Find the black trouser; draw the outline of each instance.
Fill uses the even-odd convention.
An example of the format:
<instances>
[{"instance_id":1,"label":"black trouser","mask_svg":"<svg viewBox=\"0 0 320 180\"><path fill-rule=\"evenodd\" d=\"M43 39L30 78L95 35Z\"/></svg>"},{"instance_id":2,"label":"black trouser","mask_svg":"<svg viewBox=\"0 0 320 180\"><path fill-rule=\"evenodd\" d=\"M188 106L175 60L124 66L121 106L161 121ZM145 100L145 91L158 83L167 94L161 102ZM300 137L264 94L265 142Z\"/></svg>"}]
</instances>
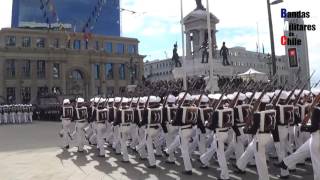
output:
<instances>
[{"instance_id":1,"label":"black trouser","mask_svg":"<svg viewBox=\"0 0 320 180\"><path fill-rule=\"evenodd\" d=\"M223 56L223 65L230 65L230 62L229 64L227 56Z\"/></svg>"}]
</instances>

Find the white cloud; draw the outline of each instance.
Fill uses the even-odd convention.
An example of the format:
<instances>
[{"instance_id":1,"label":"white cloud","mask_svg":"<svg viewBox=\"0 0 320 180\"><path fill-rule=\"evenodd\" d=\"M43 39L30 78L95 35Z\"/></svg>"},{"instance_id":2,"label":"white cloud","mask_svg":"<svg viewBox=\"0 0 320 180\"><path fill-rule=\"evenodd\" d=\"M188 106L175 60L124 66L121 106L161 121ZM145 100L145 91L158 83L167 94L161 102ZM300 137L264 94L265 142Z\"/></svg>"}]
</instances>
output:
<instances>
[{"instance_id":1,"label":"white cloud","mask_svg":"<svg viewBox=\"0 0 320 180\"><path fill-rule=\"evenodd\" d=\"M0 29L6 27L11 27L11 14L12 4L12 0L2 0L1 3L0 8L1 16L0 25Z\"/></svg>"}]
</instances>

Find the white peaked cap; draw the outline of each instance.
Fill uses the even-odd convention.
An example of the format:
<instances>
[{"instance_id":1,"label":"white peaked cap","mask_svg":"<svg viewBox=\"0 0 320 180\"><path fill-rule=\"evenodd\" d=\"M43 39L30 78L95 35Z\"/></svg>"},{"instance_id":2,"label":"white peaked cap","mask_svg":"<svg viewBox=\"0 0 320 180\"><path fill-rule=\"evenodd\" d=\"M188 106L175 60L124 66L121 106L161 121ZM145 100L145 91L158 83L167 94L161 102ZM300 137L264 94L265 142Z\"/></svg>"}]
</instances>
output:
<instances>
[{"instance_id":1,"label":"white peaked cap","mask_svg":"<svg viewBox=\"0 0 320 180\"><path fill-rule=\"evenodd\" d=\"M274 90L276 91L274 92L276 96L278 96L281 90L277 89L278 90Z\"/></svg>"},{"instance_id":2,"label":"white peaked cap","mask_svg":"<svg viewBox=\"0 0 320 180\"><path fill-rule=\"evenodd\" d=\"M68 99L64 99L63 102L63 104L70 104L70 100Z\"/></svg>"},{"instance_id":3,"label":"white peaked cap","mask_svg":"<svg viewBox=\"0 0 320 180\"><path fill-rule=\"evenodd\" d=\"M135 97L132 99L132 103L137 103L139 98Z\"/></svg>"},{"instance_id":4,"label":"white peaked cap","mask_svg":"<svg viewBox=\"0 0 320 180\"><path fill-rule=\"evenodd\" d=\"M151 103L159 103L161 100L161 98L156 96L150 96L149 101Z\"/></svg>"},{"instance_id":5,"label":"white peaked cap","mask_svg":"<svg viewBox=\"0 0 320 180\"><path fill-rule=\"evenodd\" d=\"M100 103L105 102L108 100L105 98L101 98Z\"/></svg>"},{"instance_id":6,"label":"white peaked cap","mask_svg":"<svg viewBox=\"0 0 320 180\"><path fill-rule=\"evenodd\" d=\"M114 98L109 98L108 102L112 103L113 101L114 103Z\"/></svg>"},{"instance_id":7,"label":"white peaked cap","mask_svg":"<svg viewBox=\"0 0 320 180\"><path fill-rule=\"evenodd\" d=\"M289 94L288 92L284 91L283 91L280 96L280 99L284 100L288 98Z\"/></svg>"},{"instance_id":8,"label":"white peaked cap","mask_svg":"<svg viewBox=\"0 0 320 180\"><path fill-rule=\"evenodd\" d=\"M301 90L300 89L296 89L294 93L294 95L296 95L297 96L300 92Z\"/></svg>"},{"instance_id":9,"label":"white peaked cap","mask_svg":"<svg viewBox=\"0 0 320 180\"><path fill-rule=\"evenodd\" d=\"M247 98L245 94L244 93L240 93L238 99L238 100L243 101Z\"/></svg>"},{"instance_id":10,"label":"white peaked cap","mask_svg":"<svg viewBox=\"0 0 320 180\"><path fill-rule=\"evenodd\" d=\"M227 95L227 99L232 100L235 98L234 92L233 94L229 94Z\"/></svg>"},{"instance_id":11,"label":"white peaked cap","mask_svg":"<svg viewBox=\"0 0 320 180\"><path fill-rule=\"evenodd\" d=\"M129 101L129 99L124 97L122 99L122 103L128 103ZM119 100L119 102L120 102L120 101Z\"/></svg>"},{"instance_id":12,"label":"white peaked cap","mask_svg":"<svg viewBox=\"0 0 320 180\"><path fill-rule=\"evenodd\" d=\"M303 91L302 95L306 96L310 94L310 91L308 90L303 90Z\"/></svg>"},{"instance_id":13,"label":"white peaked cap","mask_svg":"<svg viewBox=\"0 0 320 180\"><path fill-rule=\"evenodd\" d=\"M82 98L77 98L76 102L79 103L83 103L84 101L84 99Z\"/></svg>"},{"instance_id":14,"label":"white peaked cap","mask_svg":"<svg viewBox=\"0 0 320 180\"><path fill-rule=\"evenodd\" d=\"M167 102L171 103L175 103L176 101L176 97L170 94L169 93L167 100Z\"/></svg>"},{"instance_id":15,"label":"white peaked cap","mask_svg":"<svg viewBox=\"0 0 320 180\"><path fill-rule=\"evenodd\" d=\"M276 94L273 92L267 92L266 95L267 95L271 98Z\"/></svg>"},{"instance_id":16,"label":"white peaked cap","mask_svg":"<svg viewBox=\"0 0 320 180\"><path fill-rule=\"evenodd\" d=\"M219 93L215 94L210 94L207 96L211 99L215 100L219 100L221 96L221 94Z\"/></svg>"},{"instance_id":17,"label":"white peaked cap","mask_svg":"<svg viewBox=\"0 0 320 180\"><path fill-rule=\"evenodd\" d=\"M140 97L139 103L146 103L147 99L147 97Z\"/></svg>"},{"instance_id":18,"label":"white peaked cap","mask_svg":"<svg viewBox=\"0 0 320 180\"><path fill-rule=\"evenodd\" d=\"M261 96L262 92L256 92L254 96L255 101L256 100Z\"/></svg>"},{"instance_id":19,"label":"white peaked cap","mask_svg":"<svg viewBox=\"0 0 320 180\"><path fill-rule=\"evenodd\" d=\"M115 97L114 100L115 103L119 103L121 101L121 97Z\"/></svg>"},{"instance_id":20,"label":"white peaked cap","mask_svg":"<svg viewBox=\"0 0 320 180\"><path fill-rule=\"evenodd\" d=\"M316 96L320 94L320 88L312 88L311 91L315 96L316 94Z\"/></svg>"},{"instance_id":21,"label":"white peaked cap","mask_svg":"<svg viewBox=\"0 0 320 180\"><path fill-rule=\"evenodd\" d=\"M245 95L247 98L251 98L253 94L252 92L246 92Z\"/></svg>"},{"instance_id":22,"label":"white peaked cap","mask_svg":"<svg viewBox=\"0 0 320 180\"><path fill-rule=\"evenodd\" d=\"M208 103L209 102L209 98L205 95L202 95L200 102L204 103Z\"/></svg>"},{"instance_id":23,"label":"white peaked cap","mask_svg":"<svg viewBox=\"0 0 320 180\"><path fill-rule=\"evenodd\" d=\"M193 100L192 96L188 93L185 97L184 101L185 100L188 100L189 101ZM184 97L185 93L186 92L181 92L183 93L180 93L178 97L180 101L183 97Z\"/></svg>"},{"instance_id":24,"label":"white peaked cap","mask_svg":"<svg viewBox=\"0 0 320 180\"><path fill-rule=\"evenodd\" d=\"M269 103L270 101L270 97L268 95L264 95L261 100L262 103Z\"/></svg>"}]
</instances>

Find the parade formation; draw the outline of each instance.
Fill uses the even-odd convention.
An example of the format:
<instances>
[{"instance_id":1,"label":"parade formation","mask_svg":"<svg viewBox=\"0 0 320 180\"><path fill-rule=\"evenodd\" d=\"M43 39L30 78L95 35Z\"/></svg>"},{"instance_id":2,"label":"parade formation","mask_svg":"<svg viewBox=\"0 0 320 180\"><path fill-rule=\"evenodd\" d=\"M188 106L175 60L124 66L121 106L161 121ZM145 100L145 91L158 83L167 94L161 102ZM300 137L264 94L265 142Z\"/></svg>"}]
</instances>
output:
<instances>
[{"instance_id":1,"label":"parade formation","mask_svg":"<svg viewBox=\"0 0 320 180\"><path fill-rule=\"evenodd\" d=\"M106 97L98 96L86 101L79 96L72 99L65 99L61 108L62 129L59 133L63 140L64 148L68 149L74 139L79 152L84 152L86 143L95 147L99 150L99 156L106 157L106 148L112 148L117 155L122 155L123 163L129 163L128 148L133 149L139 155L141 160L148 159L149 168L156 168L156 156L167 156L166 164L175 164L177 156L176 152L181 151L184 167L183 174L192 175L191 155L196 154L202 169L208 169L211 159L216 157L221 170L220 179L230 179L227 161L234 157L236 161L232 168L236 173L244 174L247 164L255 164L260 180L269 179L267 159L276 157L279 163L275 164L281 169L280 179L289 179L289 172L294 172L296 163L305 163L306 159L311 157L314 174L314 179L319 179L320 159L319 149L320 145L320 122L319 118L320 108L320 89L315 86L310 91L306 90L309 79L304 84L297 82L295 88L286 91L286 83L279 89L275 88L276 78L266 84L250 81L241 83L236 86L231 83L225 83L220 92L215 94L205 93L203 85L198 91L194 91L198 80L187 90L174 95L168 85L167 92L164 96L158 96L145 89L146 95L139 92L132 93L130 97ZM75 131L71 132L71 123L75 121Z\"/></svg>"},{"instance_id":2,"label":"parade formation","mask_svg":"<svg viewBox=\"0 0 320 180\"><path fill-rule=\"evenodd\" d=\"M32 119L33 113L33 109L31 104L12 104L8 105L0 105L0 125L3 124L17 124L28 123L32 123L33 117Z\"/></svg>"}]
</instances>

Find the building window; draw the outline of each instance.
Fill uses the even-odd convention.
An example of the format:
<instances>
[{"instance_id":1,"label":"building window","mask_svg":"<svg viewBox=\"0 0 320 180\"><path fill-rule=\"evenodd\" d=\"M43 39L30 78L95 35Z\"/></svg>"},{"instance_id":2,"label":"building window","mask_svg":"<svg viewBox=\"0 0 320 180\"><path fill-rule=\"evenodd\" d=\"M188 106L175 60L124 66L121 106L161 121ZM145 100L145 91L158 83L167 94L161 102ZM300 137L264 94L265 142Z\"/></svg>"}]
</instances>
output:
<instances>
[{"instance_id":1,"label":"building window","mask_svg":"<svg viewBox=\"0 0 320 180\"><path fill-rule=\"evenodd\" d=\"M96 94L101 95L102 93L101 88L102 87L98 86L96 88Z\"/></svg>"},{"instance_id":2,"label":"building window","mask_svg":"<svg viewBox=\"0 0 320 180\"><path fill-rule=\"evenodd\" d=\"M73 47L75 49L81 49L81 40L74 40Z\"/></svg>"},{"instance_id":3,"label":"building window","mask_svg":"<svg viewBox=\"0 0 320 180\"><path fill-rule=\"evenodd\" d=\"M117 54L124 54L125 47L124 44L117 44Z\"/></svg>"},{"instance_id":4,"label":"building window","mask_svg":"<svg viewBox=\"0 0 320 180\"><path fill-rule=\"evenodd\" d=\"M15 76L15 60L7 60L6 63L6 71L7 71L6 73L8 78L14 78Z\"/></svg>"},{"instance_id":5,"label":"building window","mask_svg":"<svg viewBox=\"0 0 320 180\"><path fill-rule=\"evenodd\" d=\"M93 71L95 80L99 80L100 78L100 65L98 64L93 64Z\"/></svg>"},{"instance_id":6,"label":"building window","mask_svg":"<svg viewBox=\"0 0 320 180\"><path fill-rule=\"evenodd\" d=\"M138 46L134 45L128 45L128 54L137 54L137 48L136 47Z\"/></svg>"},{"instance_id":7,"label":"building window","mask_svg":"<svg viewBox=\"0 0 320 180\"><path fill-rule=\"evenodd\" d=\"M36 41L36 47L39 48L45 48L45 38L37 38Z\"/></svg>"},{"instance_id":8,"label":"building window","mask_svg":"<svg viewBox=\"0 0 320 180\"><path fill-rule=\"evenodd\" d=\"M120 87L119 89L119 93L122 94L124 94L126 91L126 87Z\"/></svg>"},{"instance_id":9,"label":"building window","mask_svg":"<svg viewBox=\"0 0 320 180\"><path fill-rule=\"evenodd\" d=\"M85 49L88 49L89 45L89 40L87 38L85 41Z\"/></svg>"},{"instance_id":10,"label":"building window","mask_svg":"<svg viewBox=\"0 0 320 180\"><path fill-rule=\"evenodd\" d=\"M109 64L105 64L105 78L108 80L112 80L114 77L113 68L113 64L111 63L107 63Z\"/></svg>"},{"instance_id":11,"label":"building window","mask_svg":"<svg viewBox=\"0 0 320 180\"><path fill-rule=\"evenodd\" d=\"M66 42L66 48L71 48L71 40L69 38Z\"/></svg>"},{"instance_id":12,"label":"building window","mask_svg":"<svg viewBox=\"0 0 320 180\"><path fill-rule=\"evenodd\" d=\"M46 73L45 69L46 71L45 65L45 61L43 60L38 60L37 63L37 75L38 79L44 79L45 77L45 73Z\"/></svg>"},{"instance_id":13,"label":"building window","mask_svg":"<svg viewBox=\"0 0 320 180\"><path fill-rule=\"evenodd\" d=\"M107 92L107 96L109 96L109 97L114 95L114 87L107 87L106 91L107 90L106 94Z\"/></svg>"},{"instance_id":14,"label":"building window","mask_svg":"<svg viewBox=\"0 0 320 180\"><path fill-rule=\"evenodd\" d=\"M112 48L112 43L110 42L106 42L105 45L105 52L110 53L112 53L113 49Z\"/></svg>"},{"instance_id":15,"label":"building window","mask_svg":"<svg viewBox=\"0 0 320 180\"><path fill-rule=\"evenodd\" d=\"M31 74L31 61L29 60L25 60L24 62L23 60L22 69L22 77L25 78L30 78Z\"/></svg>"},{"instance_id":16,"label":"building window","mask_svg":"<svg viewBox=\"0 0 320 180\"><path fill-rule=\"evenodd\" d=\"M60 45L59 40L58 38L57 38L53 40L53 47L55 48L59 48Z\"/></svg>"},{"instance_id":17,"label":"building window","mask_svg":"<svg viewBox=\"0 0 320 180\"><path fill-rule=\"evenodd\" d=\"M46 96L47 95L49 91L48 87L44 86L46 87L38 87L38 90L37 95L41 97L42 96Z\"/></svg>"},{"instance_id":18,"label":"building window","mask_svg":"<svg viewBox=\"0 0 320 180\"><path fill-rule=\"evenodd\" d=\"M56 63L55 64L54 62L52 71L53 75L54 80L55 79L59 79L60 77L60 64Z\"/></svg>"},{"instance_id":19,"label":"building window","mask_svg":"<svg viewBox=\"0 0 320 180\"><path fill-rule=\"evenodd\" d=\"M99 41L96 41L95 44L95 50L99 51L100 50L100 46Z\"/></svg>"},{"instance_id":20,"label":"building window","mask_svg":"<svg viewBox=\"0 0 320 180\"><path fill-rule=\"evenodd\" d=\"M25 48L27 47L31 47L31 37L22 37L22 47L26 47Z\"/></svg>"},{"instance_id":21,"label":"building window","mask_svg":"<svg viewBox=\"0 0 320 180\"><path fill-rule=\"evenodd\" d=\"M31 88L29 87L22 87L21 90L21 99L23 104L28 104L30 102L31 98Z\"/></svg>"},{"instance_id":22,"label":"building window","mask_svg":"<svg viewBox=\"0 0 320 180\"><path fill-rule=\"evenodd\" d=\"M119 69L119 76L120 80L125 80L125 64L120 64Z\"/></svg>"},{"instance_id":23,"label":"building window","mask_svg":"<svg viewBox=\"0 0 320 180\"><path fill-rule=\"evenodd\" d=\"M14 87L8 87L7 90L7 101L10 105L11 104L15 103L16 100L15 89Z\"/></svg>"},{"instance_id":24,"label":"building window","mask_svg":"<svg viewBox=\"0 0 320 180\"><path fill-rule=\"evenodd\" d=\"M82 74L79 70L75 70L71 72L69 77L71 78L69 79L78 80L83 80L83 78Z\"/></svg>"},{"instance_id":25,"label":"building window","mask_svg":"<svg viewBox=\"0 0 320 180\"><path fill-rule=\"evenodd\" d=\"M16 37L14 36L6 36L6 46L12 46L10 47L16 46Z\"/></svg>"}]
</instances>

